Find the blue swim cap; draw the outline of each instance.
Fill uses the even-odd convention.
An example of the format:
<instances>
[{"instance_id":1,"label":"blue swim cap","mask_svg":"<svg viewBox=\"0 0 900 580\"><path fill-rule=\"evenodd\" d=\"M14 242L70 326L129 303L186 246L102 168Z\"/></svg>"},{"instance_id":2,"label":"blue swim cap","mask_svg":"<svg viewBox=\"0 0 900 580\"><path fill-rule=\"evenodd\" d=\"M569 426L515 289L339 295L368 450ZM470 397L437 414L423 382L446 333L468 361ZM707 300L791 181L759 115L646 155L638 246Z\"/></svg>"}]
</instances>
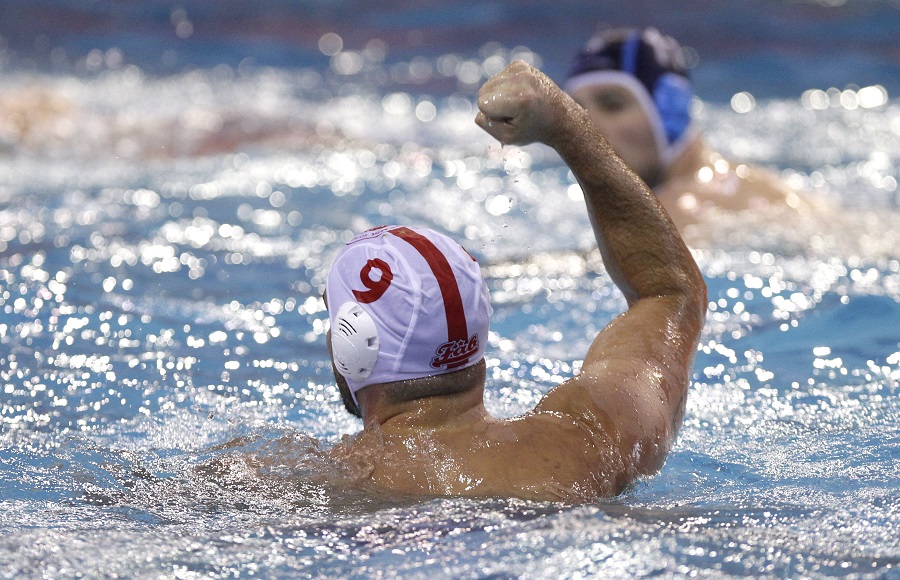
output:
<instances>
[{"instance_id":1,"label":"blue swim cap","mask_svg":"<svg viewBox=\"0 0 900 580\"><path fill-rule=\"evenodd\" d=\"M661 158L667 163L671 162L681 141L689 131L692 90L681 46L672 38L663 35L653 28L641 30L631 29L614 29L606 30L591 38L573 60L565 87L569 93L583 86L611 82L621 84L634 91L643 104L653 103L647 113L659 134Z\"/></svg>"}]
</instances>

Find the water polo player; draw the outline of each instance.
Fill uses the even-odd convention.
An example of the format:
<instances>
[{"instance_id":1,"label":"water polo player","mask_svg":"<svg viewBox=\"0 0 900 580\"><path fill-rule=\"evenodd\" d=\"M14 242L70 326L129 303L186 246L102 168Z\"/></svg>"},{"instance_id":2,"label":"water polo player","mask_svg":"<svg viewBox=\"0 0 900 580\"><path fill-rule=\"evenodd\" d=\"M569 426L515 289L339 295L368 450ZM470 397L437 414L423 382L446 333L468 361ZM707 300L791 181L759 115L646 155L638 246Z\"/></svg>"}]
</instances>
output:
<instances>
[{"instance_id":1,"label":"water polo player","mask_svg":"<svg viewBox=\"0 0 900 580\"><path fill-rule=\"evenodd\" d=\"M564 89L585 109L613 149L653 190L680 229L692 224L713 221L720 211L733 212L747 210L762 212L773 208L781 218L786 210L808 215L814 209L806 199L773 174L755 166L726 159L708 146L691 119L692 87L681 46L673 39L652 28L642 29L607 29L592 37L574 57Z\"/></svg>"},{"instance_id":2,"label":"water polo player","mask_svg":"<svg viewBox=\"0 0 900 580\"><path fill-rule=\"evenodd\" d=\"M488 414L483 401L486 373L484 356L490 312L489 295L476 261L456 242L437 232L413 227L385 226L356 235L337 255L327 277L325 297L331 324L328 340L336 377L346 408L363 419L363 432L333 448L334 457L355 469L361 479L390 491L432 495L506 496L546 500L586 501L619 493L637 478L660 469L681 426L689 378L706 308L705 285L691 255L654 194L616 157L584 110L539 70L517 61L487 82L479 92L477 124L503 144L543 143L555 149L581 183L595 236L610 276L625 295L629 309L599 332L585 356L580 373L549 391L529 413L503 421Z\"/></svg>"}]
</instances>

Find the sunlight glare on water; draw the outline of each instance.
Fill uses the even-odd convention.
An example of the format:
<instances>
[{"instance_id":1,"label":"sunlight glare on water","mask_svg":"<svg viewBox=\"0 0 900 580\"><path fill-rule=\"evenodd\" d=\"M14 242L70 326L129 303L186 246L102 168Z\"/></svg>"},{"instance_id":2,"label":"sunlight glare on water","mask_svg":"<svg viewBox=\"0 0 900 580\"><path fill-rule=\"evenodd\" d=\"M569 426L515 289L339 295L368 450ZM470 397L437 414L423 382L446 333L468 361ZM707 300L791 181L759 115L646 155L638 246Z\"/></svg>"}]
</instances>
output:
<instances>
[{"instance_id":1,"label":"sunlight glare on water","mask_svg":"<svg viewBox=\"0 0 900 580\"><path fill-rule=\"evenodd\" d=\"M3 488L0 575L292 575L370 577L385 573L458 577L502 576L813 575L890 576L898 567L897 395L900 384L900 229L896 170L900 148L900 103L876 88L812 89L792 101L745 95L728 105L696 101L697 117L715 147L736 158L777 168L787 180L841 206L826 223L726 216L689 237L709 287L709 314L699 348L682 436L662 473L607 503L578 507L507 500L391 498L353 487L342 468L328 463L323 449L361 426L342 410L325 346L324 276L333 254L356 232L385 223L414 223L442 230L461 240L482 262L495 308L488 357L487 406L499 417L523 413L551 388L576 372L594 335L626 305L602 267L573 176L548 149L497 147L474 124L471 89L513 57L538 58L526 49L490 45L473 58L449 54L386 68L377 43L354 51L326 34L318 45L340 83L317 71L222 66L156 78L129 64L88 76L10 74L0 84L3 99L37 108L31 126L0 128L0 484ZM444 98L393 88L379 93L364 82L387 75L393 82L448 78L462 90Z\"/></svg>"}]
</instances>

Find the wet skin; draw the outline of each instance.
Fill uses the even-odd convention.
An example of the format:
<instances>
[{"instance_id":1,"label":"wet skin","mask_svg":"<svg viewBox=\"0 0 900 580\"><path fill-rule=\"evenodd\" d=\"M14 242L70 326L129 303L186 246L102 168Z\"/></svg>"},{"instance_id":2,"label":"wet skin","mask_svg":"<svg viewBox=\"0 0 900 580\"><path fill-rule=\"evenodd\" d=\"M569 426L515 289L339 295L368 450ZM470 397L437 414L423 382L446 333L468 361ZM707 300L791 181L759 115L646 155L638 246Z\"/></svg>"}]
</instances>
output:
<instances>
[{"instance_id":1,"label":"wet skin","mask_svg":"<svg viewBox=\"0 0 900 580\"><path fill-rule=\"evenodd\" d=\"M784 218L784 212L809 216L816 211L828 211L826 207L816 206L769 171L746 163L731 161L709 148L699 134L693 135L675 160L667 168L663 165L656 146L650 122L638 99L629 88L615 83L607 83L582 87L572 93L572 99L582 106L618 156L652 188L680 231L684 233L688 226L714 223L719 212L737 212L750 211L760 215L770 211Z\"/></svg>"},{"instance_id":2,"label":"wet skin","mask_svg":"<svg viewBox=\"0 0 900 580\"><path fill-rule=\"evenodd\" d=\"M491 417L484 408L484 362L460 371L414 381L433 381L435 390L452 394L399 400L392 393L404 386L398 383L369 385L356 393L364 425L362 433L337 445L332 452L335 459L355 468L360 479L390 490L429 495L508 496L548 500L587 501L619 493L636 478L653 473L662 466L682 422L689 378L706 310L706 287L693 259L656 197L615 155L583 109L538 70L517 61L483 85L476 122L502 144L544 143L557 151L581 183L597 242L609 275L626 297L629 309L599 332L584 358L581 373L554 388L542 398L531 413L504 421ZM345 394L348 385L337 375L338 385Z\"/></svg>"}]
</instances>

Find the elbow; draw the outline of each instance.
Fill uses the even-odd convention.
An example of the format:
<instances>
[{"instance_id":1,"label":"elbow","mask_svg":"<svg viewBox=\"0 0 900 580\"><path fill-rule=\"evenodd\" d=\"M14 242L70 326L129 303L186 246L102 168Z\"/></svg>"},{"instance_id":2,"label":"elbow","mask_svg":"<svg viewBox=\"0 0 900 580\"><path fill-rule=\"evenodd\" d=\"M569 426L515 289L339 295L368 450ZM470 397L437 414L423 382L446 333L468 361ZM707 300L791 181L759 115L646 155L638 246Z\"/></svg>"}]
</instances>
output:
<instances>
[{"instance_id":1,"label":"elbow","mask_svg":"<svg viewBox=\"0 0 900 580\"><path fill-rule=\"evenodd\" d=\"M696 276L687 277L679 284L669 292L670 296L676 300L677 308L681 314L682 320L689 321L695 321L701 328L705 322L708 308L708 298L707 287L705 282L698 271Z\"/></svg>"},{"instance_id":2,"label":"elbow","mask_svg":"<svg viewBox=\"0 0 900 580\"><path fill-rule=\"evenodd\" d=\"M701 327L705 322L708 307L708 293L706 284L699 272L692 285L692 297L691 304Z\"/></svg>"},{"instance_id":3,"label":"elbow","mask_svg":"<svg viewBox=\"0 0 900 580\"><path fill-rule=\"evenodd\" d=\"M708 309L707 287L702 279L685 285L676 292L672 292L671 302L678 332L681 336L688 337L694 340L698 340L705 323Z\"/></svg>"},{"instance_id":4,"label":"elbow","mask_svg":"<svg viewBox=\"0 0 900 580\"><path fill-rule=\"evenodd\" d=\"M682 298L682 311L688 318L697 322L701 328L705 322L708 308L708 292L705 280L694 262L684 275L680 289L680 294Z\"/></svg>"}]
</instances>

